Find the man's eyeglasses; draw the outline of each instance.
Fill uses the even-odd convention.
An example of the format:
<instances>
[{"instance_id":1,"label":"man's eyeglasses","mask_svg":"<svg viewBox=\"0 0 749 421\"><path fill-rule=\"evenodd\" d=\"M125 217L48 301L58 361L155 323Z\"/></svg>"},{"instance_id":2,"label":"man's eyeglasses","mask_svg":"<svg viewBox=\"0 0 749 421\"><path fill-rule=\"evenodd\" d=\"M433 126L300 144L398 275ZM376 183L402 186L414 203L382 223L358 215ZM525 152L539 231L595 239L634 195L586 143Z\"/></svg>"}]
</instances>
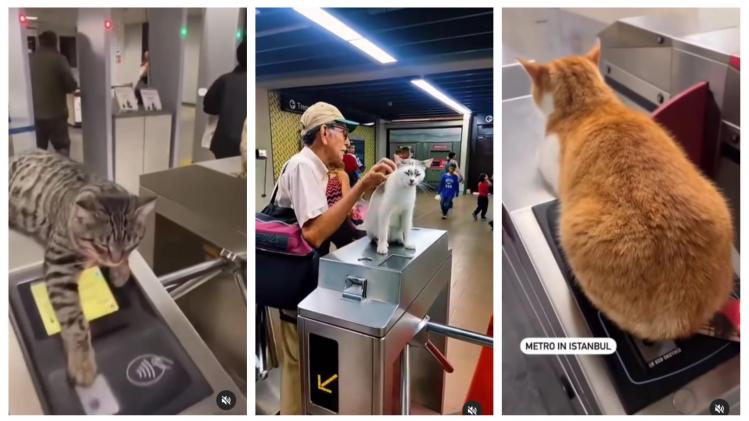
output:
<instances>
[{"instance_id":1,"label":"man's eyeglasses","mask_svg":"<svg viewBox=\"0 0 749 421\"><path fill-rule=\"evenodd\" d=\"M326 124L326 128L327 127L331 129L340 129L344 136L344 138L348 138L349 134L348 129L344 126L333 124Z\"/></svg>"}]
</instances>

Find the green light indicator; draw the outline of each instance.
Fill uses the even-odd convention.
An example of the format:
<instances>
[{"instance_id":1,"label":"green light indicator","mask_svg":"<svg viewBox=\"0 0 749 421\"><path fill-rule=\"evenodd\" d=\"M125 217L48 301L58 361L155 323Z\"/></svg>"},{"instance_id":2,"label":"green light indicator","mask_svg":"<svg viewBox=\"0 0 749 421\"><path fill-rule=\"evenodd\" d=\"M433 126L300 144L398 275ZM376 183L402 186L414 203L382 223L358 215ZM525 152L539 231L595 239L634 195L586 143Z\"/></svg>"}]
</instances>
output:
<instances>
[{"instance_id":1,"label":"green light indicator","mask_svg":"<svg viewBox=\"0 0 749 421\"><path fill-rule=\"evenodd\" d=\"M180 29L180 37L183 39L187 38L188 34L188 29L186 26L182 26Z\"/></svg>"},{"instance_id":2,"label":"green light indicator","mask_svg":"<svg viewBox=\"0 0 749 421\"><path fill-rule=\"evenodd\" d=\"M240 28L240 30L237 30L235 36L237 40L242 40L243 38L243 32Z\"/></svg>"}]
</instances>

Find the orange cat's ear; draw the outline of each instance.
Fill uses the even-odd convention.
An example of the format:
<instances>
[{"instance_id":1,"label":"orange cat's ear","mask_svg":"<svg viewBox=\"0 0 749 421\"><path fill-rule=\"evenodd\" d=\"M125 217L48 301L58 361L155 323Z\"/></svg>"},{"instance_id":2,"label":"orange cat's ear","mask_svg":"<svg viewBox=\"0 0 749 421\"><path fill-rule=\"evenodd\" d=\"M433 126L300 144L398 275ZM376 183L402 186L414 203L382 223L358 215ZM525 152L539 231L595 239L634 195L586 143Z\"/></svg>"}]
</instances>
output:
<instances>
[{"instance_id":1,"label":"orange cat's ear","mask_svg":"<svg viewBox=\"0 0 749 421\"><path fill-rule=\"evenodd\" d=\"M600 56L600 43L598 40L595 45L593 47L586 55L587 58L592 62L597 65L599 64Z\"/></svg>"},{"instance_id":2,"label":"orange cat's ear","mask_svg":"<svg viewBox=\"0 0 749 421\"><path fill-rule=\"evenodd\" d=\"M535 85L540 85L542 75L546 72L546 68L544 65L536 63L532 61L517 59L519 63L523 66L525 70L528 74Z\"/></svg>"}]
</instances>

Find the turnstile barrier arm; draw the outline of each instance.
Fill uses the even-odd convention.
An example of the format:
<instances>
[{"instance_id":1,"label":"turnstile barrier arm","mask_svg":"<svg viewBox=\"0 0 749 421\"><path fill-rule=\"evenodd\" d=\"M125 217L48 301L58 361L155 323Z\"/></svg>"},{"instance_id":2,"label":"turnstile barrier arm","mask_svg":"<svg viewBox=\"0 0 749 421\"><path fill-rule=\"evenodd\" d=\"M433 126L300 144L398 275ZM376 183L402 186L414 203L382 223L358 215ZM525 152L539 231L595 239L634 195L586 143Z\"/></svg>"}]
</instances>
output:
<instances>
[{"instance_id":1,"label":"turnstile barrier arm","mask_svg":"<svg viewBox=\"0 0 749 421\"><path fill-rule=\"evenodd\" d=\"M490 348L493 348L493 338L488 336L482 335L478 333L438 323L427 321L426 325L426 329L428 332L432 332L455 339L479 345Z\"/></svg>"}]
</instances>

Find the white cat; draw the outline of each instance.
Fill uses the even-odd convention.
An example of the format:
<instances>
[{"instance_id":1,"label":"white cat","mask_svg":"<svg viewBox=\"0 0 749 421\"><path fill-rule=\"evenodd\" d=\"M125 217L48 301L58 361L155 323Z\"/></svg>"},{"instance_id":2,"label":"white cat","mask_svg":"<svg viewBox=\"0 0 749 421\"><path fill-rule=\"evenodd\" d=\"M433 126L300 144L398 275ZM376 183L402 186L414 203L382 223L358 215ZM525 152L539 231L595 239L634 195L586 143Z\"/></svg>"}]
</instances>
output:
<instances>
[{"instance_id":1,"label":"white cat","mask_svg":"<svg viewBox=\"0 0 749 421\"><path fill-rule=\"evenodd\" d=\"M559 197L559 185L560 163L560 146L559 141L556 135L552 135L545 138L540 145L537 153L539 169L542 178L550 189L554 196Z\"/></svg>"},{"instance_id":2,"label":"white cat","mask_svg":"<svg viewBox=\"0 0 749 421\"><path fill-rule=\"evenodd\" d=\"M432 160L422 161L408 159L399 162L397 170L389 176L385 182L376 189L371 198L365 225L369 238L377 240L377 254L387 254L389 242L398 242L408 249L415 249L414 245L410 242L408 237L413 225L413 213L415 204L417 187L424 179L426 170L431 164Z\"/></svg>"}]
</instances>

